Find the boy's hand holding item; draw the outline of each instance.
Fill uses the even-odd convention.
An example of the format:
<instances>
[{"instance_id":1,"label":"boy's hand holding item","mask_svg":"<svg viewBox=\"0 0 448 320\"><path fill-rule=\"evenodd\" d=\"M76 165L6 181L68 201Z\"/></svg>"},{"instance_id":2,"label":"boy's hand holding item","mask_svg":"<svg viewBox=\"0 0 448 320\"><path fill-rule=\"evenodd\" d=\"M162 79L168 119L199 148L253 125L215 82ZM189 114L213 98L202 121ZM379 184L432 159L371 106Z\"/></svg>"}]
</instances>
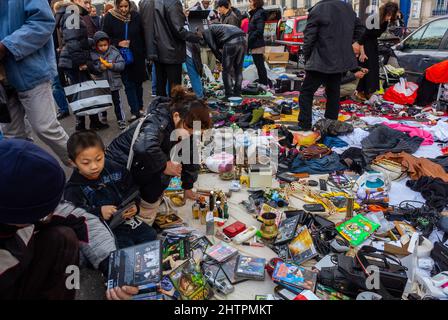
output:
<instances>
[{"instance_id":1,"label":"boy's hand holding item","mask_svg":"<svg viewBox=\"0 0 448 320\"><path fill-rule=\"evenodd\" d=\"M106 291L106 296L108 300L131 300L133 296L138 294L139 291L138 288L129 286L124 286L122 287L117 287Z\"/></svg>"},{"instance_id":2,"label":"boy's hand holding item","mask_svg":"<svg viewBox=\"0 0 448 320\"><path fill-rule=\"evenodd\" d=\"M101 209L101 213L104 220L108 221L117 210L116 206L108 205L106 206L102 206Z\"/></svg>"},{"instance_id":3,"label":"boy's hand holding item","mask_svg":"<svg viewBox=\"0 0 448 320\"><path fill-rule=\"evenodd\" d=\"M88 69L87 65L85 63L84 65L80 65L79 68L80 71L84 71Z\"/></svg>"},{"instance_id":4,"label":"boy's hand holding item","mask_svg":"<svg viewBox=\"0 0 448 320\"><path fill-rule=\"evenodd\" d=\"M109 69L111 69L113 65L113 64L104 59L100 57L100 59L99 57L101 63L101 67L102 71L104 66L104 70Z\"/></svg>"},{"instance_id":5,"label":"boy's hand holding item","mask_svg":"<svg viewBox=\"0 0 448 320\"><path fill-rule=\"evenodd\" d=\"M166 167L163 173L166 175L171 176L175 176L180 177L182 172L182 164L180 163L175 162L171 161L168 161L166 165Z\"/></svg>"},{"instance_id":6,"label":"boy's hand holding item","mask_svg":"<svg viewBox=\"0 0 448 320\"><path fill-rule=\"evenodd\" d=\"M128 48L130 44L130 40L124 40L122 41L121 41L118 43L119 47Z\"/></svg>"}]
</instances>

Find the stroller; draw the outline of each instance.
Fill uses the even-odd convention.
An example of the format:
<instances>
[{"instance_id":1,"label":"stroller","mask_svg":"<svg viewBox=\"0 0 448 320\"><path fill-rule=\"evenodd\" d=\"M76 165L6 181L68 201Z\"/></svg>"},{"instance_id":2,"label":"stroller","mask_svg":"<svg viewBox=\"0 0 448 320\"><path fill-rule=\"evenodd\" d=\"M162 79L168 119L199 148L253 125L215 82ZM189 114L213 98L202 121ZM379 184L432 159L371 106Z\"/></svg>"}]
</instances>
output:
<instances>
[{"instance_id":1,"label":"stroller","mask_svg":"<svg viewBox=\"0 0 448 320\"><path fill-rule=\"evenodd\" d=\"M392 44L387 42L380 42L378 47L379 53L379 60L380 78L384 83L384 87L388 87L400 81L400 77L403 77L405 70L402 68L396 68L389 64L388 64L390 57L394 55L392 48Z\"/></svg>"}]
</instances>

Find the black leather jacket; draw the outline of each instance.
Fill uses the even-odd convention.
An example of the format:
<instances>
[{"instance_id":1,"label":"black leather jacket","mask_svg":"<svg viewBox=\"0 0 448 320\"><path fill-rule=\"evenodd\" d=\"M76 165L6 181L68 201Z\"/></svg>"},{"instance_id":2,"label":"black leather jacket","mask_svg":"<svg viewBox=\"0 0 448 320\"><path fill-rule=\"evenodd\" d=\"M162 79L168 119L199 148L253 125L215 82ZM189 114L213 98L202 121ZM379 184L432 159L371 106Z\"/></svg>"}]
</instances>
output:
<instances>
[{"instance_id":1,"label":"black leather jacket","mask_svg":"<svg viewBox=\"0 0 448 320\"><path fill-rule=\"evenodd\" d=\"M66 21L73 18L74 13L69 9L76 7L78 7L80 17L88 16L88 12L83 8L72 3L65 3L56 13L55 19L57 23L56 28L59 28L62 36L62 42L63 46L60 54L58 66L65 69L78 69L79 66L84 64L91 65L90 51L91 49L89 45L87 27L83 18L79 19L79 27L72 26Z\"/></svg>"},{"instance_id":2,"label":"black leather jacket","mask_svg":"<svg viewBox=\"0 0 448 320\"><path fill-rule=\"evenodd\" d=\"M146 45L147 59L154 60L166 64L180 64L186 61L186 41L197 43L202 39L194 32L190 32L185 28L186 20L180 0L141 0L139 4ZM151 2L154 2L154 6L151 10Z\"/></svg>"},{"instance_id":3,"label":"black leather jacket","mask_svg":"<svg viewBox=\"0 0 448 320\"><path fill-rule=\"evenodd\" d=\"M205 41L212 51L218 60L222 62L222 55L220 51L223 47L225 43L229 41L238 37L245 36L245 33L238 27L232 25L222 24L211 24L209 28L205 30L203 36Z\"/></svg>"},{"instance_id":4,"label":"black leather jacket","mask_svg":"<svg viewBox=\"0 0 448 320\"><path fill-rule=\"evenodd\" d=\"M177 141L170 141L170 135L175 128L168 106L170 99L165 97L157 97L151 104L148 109L149 116L147 116L142 126L138 137L134 145L134 157L131 168L131 172L138 175L142 179L154 179L154 176L160 176L161 179L167 180L163 173L166 167L166 163L170 160L170 152L177 143ZM130 127L111 142L107 149L107 157L113 160L121 165L126 166L128 159L130 147L132 140L138 121L136 121ZM190 164L183 163L181 179L183 189L187 190L192 188L194 183L197 179L199 168L199 164L192 164L193 154L194 149L190 148L191 151Z\"/></svg>"},{"instance_id":5,"label":"black leather jacket","mask_svg":"<svg viewBox=\"0 0 448 320\"><path fill-rule=\"evenodd\" d=\"M338 0L322 0L310 9L306 27L304 31L304 42L303 51L306 61L305 70L314 71L331 74L339 73L343 73L356 68L358 64L352 48L352 43L360 40L363 35L365 29L358 18L350 5Z\"/></svg>"}]
</instances>

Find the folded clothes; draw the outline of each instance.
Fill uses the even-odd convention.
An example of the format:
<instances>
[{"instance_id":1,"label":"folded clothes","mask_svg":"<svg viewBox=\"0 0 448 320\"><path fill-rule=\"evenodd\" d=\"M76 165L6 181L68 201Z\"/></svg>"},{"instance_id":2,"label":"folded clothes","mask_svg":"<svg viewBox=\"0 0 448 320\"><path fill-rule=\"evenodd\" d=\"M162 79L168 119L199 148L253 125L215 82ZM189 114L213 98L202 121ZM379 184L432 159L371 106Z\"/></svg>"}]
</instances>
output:
<instances>
[{"instance_id":1,"label":"folded clothes","mask_svg":"<svg viewBox=\"0 0 448 320\"><path fill-rule=\"evenodd\" d=\"M340 161L339 154L333 153L320 159L304 160L299 156L294 159L289 170L293 173L301 173L318 174L333 173L331 172L346 170L347 166L343 165Z\"/></svg>"},{"instance_id":2,"label":"folded clothes","mask_svg":"<svg viewBox=\"0 0 448 320\"><path fill-rule=\"evenodd\" d=\"M426 176L435 178L439 178L448 183L448 175L442 166L428 159L415 157L405 152L397 153L388 152L388 153L376 157L376 160L381 160L385 159L390 160L399 164L405 169L412 180L416 180L421 177Z\"/></svg>"},{"instance_id":3,"label":"folded clothes","mask_svg":"<svg viewBox=\"0 0 448 320\"><path fill-rule=\"evenodd\" d=\"M431 145L434 143L434 139L431 133L420 128L403 124L399 123L387 123L385 122L382 124L396 130L407 133L410 137L414 137L415 136L420 137L424 139L421 145Z\"/></svg>"},{"instance_id":4,"label":"folded clothes","mask_svg":"<svg viewBox=\"0 0 448 320\"><path fill-rule=\"evenodd\" d=\"M437 178L427 177L422 177L415 181L411 180L407 181L406 185L414 191L421 193L423 198L425 199L428 206L437 210L441 213L448 204L448 184L442 180Z\"/></svg>"},{"instance_id":5,"label":"folded clothes","mask_svg":"<svg viewBox=\"0 0 448 320\"><path fill-rule=\"evenodd\" d=\"M344 122L338 120L326 119L321 119L316 122L314 126L316 130L319 130L322 136L330 135L331 136L335 136L347 134L351 133L354 129L352 125L350 123Z\"/></svg>"},{"instance_id":6,"label":"folded clothes","mask_svg":"<svg viewBox=\"0 0 448 320\"><path fill-rule=\"evenodd\" d=\"M338 137L326 136L323 140L323 144L330 148L336 147L334 148L340 148L348 146L349 144L343 140Z\"/></svg>"},{"instance_id":7,"label":"folded clothes","mask_svg":"<svg viewBox=\"0 0 448 320\"><path fill-rule=\"evenodd\" d=\"M412 154L417 151L417 150L423 141L423 138L415 136L411 137L407 134L383 125L379 125L373 129L369 135L361 142L363 154L366 160L366 163L370 163L376 156L389 152L399 153L403 151Z\"/></svg>"}]
</instances>

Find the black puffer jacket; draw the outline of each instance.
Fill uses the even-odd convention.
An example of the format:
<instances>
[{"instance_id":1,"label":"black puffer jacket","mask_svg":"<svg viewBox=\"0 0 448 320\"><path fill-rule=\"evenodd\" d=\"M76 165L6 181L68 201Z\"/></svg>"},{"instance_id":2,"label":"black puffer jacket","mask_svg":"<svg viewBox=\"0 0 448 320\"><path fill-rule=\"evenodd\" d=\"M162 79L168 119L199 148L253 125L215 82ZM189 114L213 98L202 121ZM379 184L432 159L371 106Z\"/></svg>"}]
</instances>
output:
<instances>
[{"instance_id":1,"label":"black puffer jacket","mask_svg":"<svg viewBox=\"0 0 448 320\"><path fill-rule=\"evenodd\" d=\"M306 61L305 70L312 71L316 71L329 74L343 73L356 68L358 64L352 47L352 43L360 40L364 32L364 28L350 5L339 0L322 0L315 5L310 11L304 33L304 42L303 51Z\"/></svg>"},{"instance_id":2,"label":"black puffer jacket","mask_svg":"<svg viewBox=\"0 0 448 320\"><path fill-rule=\"evenodd\" d=\"M209 28L205 30L203 36L204 36L204 40L210 48L218 60L222 62L222 55L220 51L223 47L225 43L235 38L240 37L244 37L245 33L238 27L232 25L224 24L211 24Z\"/></svg>"},{"instance_id":3,"label":"black puffer jacket","mask_svg":"<svg viewBox=\"0 0 448 320\"><path fill-rule=\"evenodd\" d=\"M265 46L264 33L264 29L266 17L266 14L263 8L259 8L249 12L250 16L249 24L248 29L248 50L263 47Z\"/></svg>"},{"instance_id":4,"label":"black puffer jacket","mask_svg":"<svg viewBox=\"0 0 448 320\"><path fill-rule=\"evenodd\" d=\"M138 176L140 180L147 179L154 179L154 176L160 176L161 181L167 181L166 177L163 173L166 167L166 163L170 160L170 152L177 143L176 141L170 141L170 135L175 128L168 106L170 99L163 97L157 97L151 104L148 109L149 114L145 119L139 135L134 145L134 157L131 169L131 173ZM107 149L107 157L122 165L126 166L128 158L131 143L138 121L136 121L129 129L125 131L111 142ZM193 164L193 151L190 158L190 164L183 164L182 169L182 187L186 190L191 189L198 176L199 165ZM191 147L190 150L195 150Z\"/></svg>"},{"instance_id":5,"label":"black puffer jacket","mask_svg":"<svg viewBox=\"0 0 448 320\"><path fill-rule=\"evenodd\" d=\"M83 8L72 3L67 3L62 5L56 13L56 17L55 18L57 23L56 27L60 29L60 33L62 36L62 48L59 59L59 67L66 69L77 69L81 65L87 64L88 66L91 64L90 53L91 47L90 49L88 38L88 31L83 18L76 19L76 13L73 12L72 8L78 8L79 15L82 17L88 15L88 12ZM79 28L75 23L79 20ZM70 23L74 21L74 26Z\"/></svg>"},{"instance_id":6,"label":"black puffer jacket","mask_svg":"<svg viewBox=\"0 0 448 320\"><path fill-rule=\"evenodd\" d=\"M180 64L186 61L186 41L197 43L202 39L194 32L190 32L185 28L186 20L180 0L144 0L139 3L140 11L144 32L148 58L166 64ZM151 11L151 2L154 1L154 9Z\"/></svg>"}]
</instances>

